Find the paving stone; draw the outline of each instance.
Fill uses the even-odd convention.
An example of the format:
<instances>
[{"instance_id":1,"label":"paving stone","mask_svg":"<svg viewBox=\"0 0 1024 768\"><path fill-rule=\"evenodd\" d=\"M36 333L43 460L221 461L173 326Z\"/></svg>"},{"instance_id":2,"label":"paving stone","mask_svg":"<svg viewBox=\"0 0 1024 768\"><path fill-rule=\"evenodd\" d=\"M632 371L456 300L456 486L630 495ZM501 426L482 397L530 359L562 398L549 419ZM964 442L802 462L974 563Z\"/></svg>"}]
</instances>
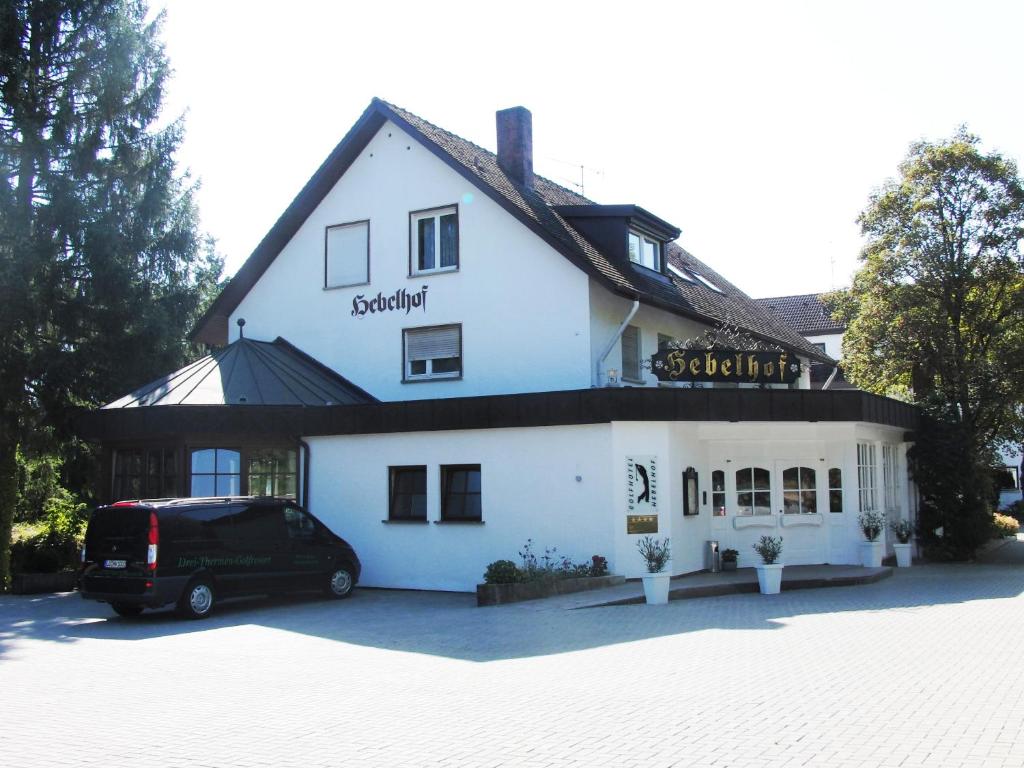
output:
<instances>
[{"instance_id":1,"label":"paving stone","mask_svg":"<svg viewBox=\"0 0 1024 768\"><path fill-rule=\"evenodd\" d=\"M787 592L771 597L743 594L672 602L665 606L626 605L574 610L571 601L545 601L477 609L472 595L359 590L350 601L262 600L228 604L206 622L184 622L158 612L127 621L75 595L0 598L0 745L10 767L139 763L156 768L182 766L438 766L586 766L871 767L1024 766L1024 673L1017 659L1024 630L1024 571L1003 547L993 564L914 566L875 584Z\"/></svg>"}]
</instances>

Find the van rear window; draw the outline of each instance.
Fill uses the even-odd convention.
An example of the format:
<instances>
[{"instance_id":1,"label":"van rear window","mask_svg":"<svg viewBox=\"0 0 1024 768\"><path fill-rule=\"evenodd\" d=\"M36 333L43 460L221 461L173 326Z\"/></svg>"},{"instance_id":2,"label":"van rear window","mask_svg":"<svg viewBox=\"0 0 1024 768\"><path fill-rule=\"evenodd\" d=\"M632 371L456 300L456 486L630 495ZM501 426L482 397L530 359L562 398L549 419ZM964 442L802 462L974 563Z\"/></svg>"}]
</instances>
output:
<instances>
[{"instance_id":1,"label":"van rear window","mask_svg":"<svg viewBox=\"0 0 1024 768\"><path fill-rule=\"evenodd\" d=\"M95 546L108 539L119 539L124 540L140 538L145 539L148 533L150 510L146 508L132 507L99 508L93 512L88 525L86 540L87 546L91 545Z\"/></svg>"}]
</instances>

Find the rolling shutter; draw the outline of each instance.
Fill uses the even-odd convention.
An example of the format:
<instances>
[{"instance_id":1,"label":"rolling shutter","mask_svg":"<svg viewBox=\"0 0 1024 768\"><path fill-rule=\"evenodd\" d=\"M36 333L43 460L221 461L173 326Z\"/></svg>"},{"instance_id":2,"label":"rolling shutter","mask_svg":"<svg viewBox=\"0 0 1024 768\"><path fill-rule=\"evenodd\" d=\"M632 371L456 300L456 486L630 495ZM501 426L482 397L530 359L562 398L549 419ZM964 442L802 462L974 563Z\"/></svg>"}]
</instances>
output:
<instances>
[{"instance_id":1,"label":"rolling shutter","mask_svg":"<svg viewBox=\"0 0 1024 768\"><path fill-rule=\"evenodd\" d=\"M460 357L461 337L461 326L449 326L438 328L406 330L406 356L408 361L417 361Z\"/></svg>"}]
</instances>

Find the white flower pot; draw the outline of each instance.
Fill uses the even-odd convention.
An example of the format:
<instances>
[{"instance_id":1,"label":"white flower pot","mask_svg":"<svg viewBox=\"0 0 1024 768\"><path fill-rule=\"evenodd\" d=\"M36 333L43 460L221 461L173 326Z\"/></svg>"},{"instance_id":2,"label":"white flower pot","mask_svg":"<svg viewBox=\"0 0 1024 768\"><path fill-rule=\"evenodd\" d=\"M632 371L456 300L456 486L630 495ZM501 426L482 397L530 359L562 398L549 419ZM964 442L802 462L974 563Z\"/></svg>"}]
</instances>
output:
<instances>
[{"instance_id":1,"label":"white flower pot","mask_svg":"<svg viewBox=\"0 0 1024 768\"><path fill-rule=\"evenodd\" d=\"M911 567L912 562L912 544L908 543L904 544L900 543L894 543L893 546L896 554L897 566L901 568Z\"/></svg>"},{"instance_id":2,"label":"white flower pot","mask_svg":"<svg viewBox=\"0 0 1024 768\"><path fill-rule=\"evenodd\" d=\"M643 575L643 583L645 598L647 604L666 604L668 601L670 582L670 574L666 572Z\"/></svg>"},{"instance_id":3,"label":"white flower pot","mask_svg":"<svg viewBox=\"0 0 1024 768\"><path fill-rule=\"evenodd\" d=\"M781 589L781 581L783 568L783 564L777 563L771 564L761 564L755 566L757 572L760 591L763 594L778 594Z\"/></svg>"},{"instance_id":4,"label":"white flower pot","mask_svg":"<svg viewBox=\"0 0 1024 768\"><path fill-rule=\"evenodd\" d=\"M876 568L881 567L882 556L883 552L883 546L880 540L870 541L861 542L861 560L864 567Z\"/></svg>"}]
</instances>

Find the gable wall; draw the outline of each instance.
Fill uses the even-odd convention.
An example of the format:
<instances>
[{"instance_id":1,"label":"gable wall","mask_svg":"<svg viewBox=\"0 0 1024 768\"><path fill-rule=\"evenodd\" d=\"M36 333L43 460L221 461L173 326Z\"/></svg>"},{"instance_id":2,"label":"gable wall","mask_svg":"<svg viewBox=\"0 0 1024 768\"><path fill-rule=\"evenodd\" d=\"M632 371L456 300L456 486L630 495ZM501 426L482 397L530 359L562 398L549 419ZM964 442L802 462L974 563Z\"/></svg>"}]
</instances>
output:
<instances>
[{"instance_id":1,"label":"gable wall","mask_svg":"<svg viewBox=\"0 0 1024 768\"><path fill-rule=\"evenodd\" d=\"M281 336L380 399L400 400L583 388L591 384L588 277L469 182L391 123L385 123L232 314L229 326L230 340L238 338L237 318L244 318L246 337L267 340ZM460 271L409 278L409 212L453 204L459 204ZM402 383L402 329L461 322L463 337L463 379ZM365 219L370 219L370 284L347 288L323 289L325 227ZM368 301L379 293L388 296L403 288L411 295L427 287L425 308L353 316L353 299L362 294Z\"/></svg>"}]
</instances>

